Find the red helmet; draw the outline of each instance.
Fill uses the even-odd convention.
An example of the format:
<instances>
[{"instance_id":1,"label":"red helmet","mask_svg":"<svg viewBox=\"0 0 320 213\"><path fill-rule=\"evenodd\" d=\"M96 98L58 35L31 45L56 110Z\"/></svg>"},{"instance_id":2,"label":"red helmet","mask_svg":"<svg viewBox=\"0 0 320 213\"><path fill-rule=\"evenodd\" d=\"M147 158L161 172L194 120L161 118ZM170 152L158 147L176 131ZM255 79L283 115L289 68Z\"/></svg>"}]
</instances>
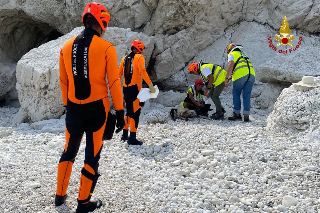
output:
<instances>
[{"instance_id":1,"label":"red helmet","mask_svg":"<svg viewBox=\"0 0 320 213\"><path fill-rule=\"evenodd\" d=\"M102 30L106 30L109 22L110 20L110 15L106 8L101 4L94 2L87 4L85 8L82 17L82 21L84 25L84 17L86 14L90 14L97 20L100 25L102 29Z\"/></svg>"},{"instance_id":2,"label":"red helmet","mask_svg":"<svg viewBox=\"0 0 320 213\"><path fill-rule=\"evenodd\" d=\"M189 66L189 72L198 72L198 64L194 62L192 62Z\"/></svg>"},{"instance_id":3,"label":"red helmet","mask_svg":"<svg viewBox=\"0 0 320 213\"><path fill-rule=\"evenodd\" d=\"M195 85L196 87L199 83L200 84L204 85L204 81L203 83L202 79L198 79L195 81Z\"/></svg>"},{"instance_id":4,"label":"red helmet","mask_svg":"<svg viewBox=\"0 0 320 213\"><path fill-rule=\"evenodd\" d=\"M142 53L145 47L145 45L139 40L134 40L132 43L131 48L131 50L133 46L134 47L141 53Z\"/></svg>"},{"instance_id":5,"label":"red helmet","mask_svg":"<svg viewBox=\"0 0 320 213\"><path fill-rule=\"evenodd\" d=\"M229 55L230 50L236 46L236 44L235 43L231 43L227 46L226 51Z\"/></svg>"}]
</instances>

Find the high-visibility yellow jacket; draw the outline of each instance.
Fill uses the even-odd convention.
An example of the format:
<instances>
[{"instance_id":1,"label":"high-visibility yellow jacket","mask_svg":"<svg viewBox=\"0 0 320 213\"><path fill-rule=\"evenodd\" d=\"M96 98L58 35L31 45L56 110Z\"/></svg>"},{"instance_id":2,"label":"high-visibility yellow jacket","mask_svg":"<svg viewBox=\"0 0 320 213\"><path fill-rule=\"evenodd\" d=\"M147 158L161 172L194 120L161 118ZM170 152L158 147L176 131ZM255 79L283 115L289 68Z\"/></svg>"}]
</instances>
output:
<instances>
[{"instance_id":1,"label":"high-visibility yellow jacket","mask_svg":"<svg viewBox=\"0 0 320 213\"><path fill-rule=\"evenodd\" d=\"M232 81L234 81L249 74L255 76L255 72L253 67L249 59L246 55L242 54L242 52L238 50L236 50L229 53L230 54L234 57L234 67L232 77Z\"/></svg>"},{"instance_id":2,"label":"high-visibility yellow jacket","mask_svg":"<svg viewBox=\"0 0 320 213\"><path fill-rule=\"evenodd\" d=\"M208 68L210 68L211 71L214 79L212 84L214 88L215 87L221 84L225 81L225 78L227 73L221 66L213 64L202 64L200 68L201 75L204 81L207 82L208 80L207 76L204 75L203 70L203 69Z\"/></svg>"},{"instance_id":3,"label":"high-visibility yellow jacket","mask_svg":"<svg viewBox=\"0 0 320 213\"><path fill-rule=\"evenodd\" d=\"M187 93L191 92L191 95L192 93L194 99L198 102L202 101L203 99L203 94L204 94L202 90L197 93L199 94L196 94L196 90L195 85L194 85L190 86L190 87L186 93L186 97L189 97L189 94ZM184 102L185 101L181 102L181 104L184 108Z\"/></svg>"}]
</instances>

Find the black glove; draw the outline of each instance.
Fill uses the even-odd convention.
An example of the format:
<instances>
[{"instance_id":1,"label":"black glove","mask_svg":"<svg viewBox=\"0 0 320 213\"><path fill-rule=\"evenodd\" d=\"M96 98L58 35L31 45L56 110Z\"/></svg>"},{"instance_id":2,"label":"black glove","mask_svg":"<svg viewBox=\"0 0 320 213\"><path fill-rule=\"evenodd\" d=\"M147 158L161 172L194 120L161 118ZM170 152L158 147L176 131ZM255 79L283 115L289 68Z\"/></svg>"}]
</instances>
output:
<instances>
[{"instance_id":1,"label":"black glove","mask_svg":"<svg viewBox=\"0 0 320 213\"><path fill-rule=\"evenodd\" d=\"M123 128L125 124L124 117L124 110L119 110L121 111L116 111L116 124L117 130L116 128L116 133L119 133Z\"/></svg>"}]
</instances>

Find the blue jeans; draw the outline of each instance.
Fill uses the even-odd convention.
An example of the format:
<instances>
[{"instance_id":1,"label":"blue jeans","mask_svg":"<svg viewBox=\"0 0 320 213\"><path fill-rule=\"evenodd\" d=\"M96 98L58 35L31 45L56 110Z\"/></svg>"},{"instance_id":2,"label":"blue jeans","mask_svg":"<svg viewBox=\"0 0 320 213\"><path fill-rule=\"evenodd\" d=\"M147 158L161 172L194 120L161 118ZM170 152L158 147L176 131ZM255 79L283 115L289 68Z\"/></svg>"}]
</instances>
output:
<instances>
[{"instance_id":1,"label":"blue jeans","mask_svg":"<svg viewBox=\"0 0 320 213\"><path fill-rule=\"evenodd\" d=\"M244 115L250 115L250 106L251 108L250 101L252 88L255 81L255 77L252 75L250 75L250 78L247 74L246 76L242 77L241 78L234 81L233 84L233 103L234 107L233 112L237 114L240 114L241 110L241 101L240 97L242 92L243 98L243 103L244 107L243 112Z\"/></svg>"}]
</instances>

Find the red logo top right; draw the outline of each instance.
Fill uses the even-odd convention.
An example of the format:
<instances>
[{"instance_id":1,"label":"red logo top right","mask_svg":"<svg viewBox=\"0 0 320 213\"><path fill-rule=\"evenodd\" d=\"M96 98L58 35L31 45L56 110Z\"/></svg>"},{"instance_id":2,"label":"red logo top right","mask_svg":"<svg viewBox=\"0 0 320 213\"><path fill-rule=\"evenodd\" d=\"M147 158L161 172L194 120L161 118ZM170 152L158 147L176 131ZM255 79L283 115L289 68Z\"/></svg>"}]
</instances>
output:
<instances>
[{"instance_id":1,"label":"red logo top right","mask_svg":"<svg viewBox=\"0 0 320 213\"><path fill-rule=\"evenodd\" d=\"M300 35L299 40L299 41L297 45L293 48L285 49L286 50L276 48L281 45L286 46L288 45L292 47L294 46L291 42L295 40L295 36L292 34L290 34L291 30L290 32L289 24L285 15L284 18L282 22L282 24L279 30L280 35L276 34L275 35L275 40L279 42L276 45L276 46L272 44L272 41L271 36L268 38L269 42L269 47L275 51L285 54L293 52L297 50L301 44L302 38Z\"/></svg>"}]
</instances>

